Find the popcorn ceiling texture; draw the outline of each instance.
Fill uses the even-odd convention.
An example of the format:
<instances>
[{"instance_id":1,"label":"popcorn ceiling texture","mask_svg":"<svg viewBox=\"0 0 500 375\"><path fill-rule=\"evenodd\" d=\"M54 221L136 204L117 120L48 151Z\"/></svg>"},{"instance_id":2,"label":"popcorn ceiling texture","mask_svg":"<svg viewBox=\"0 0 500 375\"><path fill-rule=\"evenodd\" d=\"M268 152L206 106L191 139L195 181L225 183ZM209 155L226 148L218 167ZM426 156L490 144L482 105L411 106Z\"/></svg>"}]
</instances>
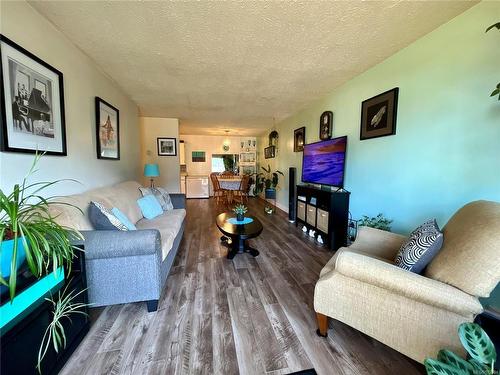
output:
<instances>
[{"instance_id":1,"label":"popcorn ceiling texture","mask_svg":"<svg viewBox=\"0 0 500 375\"><path fill-rule=\"evenodd\" d=\"M141 115L155 117L175 117L181 119L181 134L223 134L223 129L233 129L233 134L250 135L262 133L276 122L287 117L436 28L475 4L469 1L369 2L353 1L341 2L85 2L30 1L31 5L47 18L100 66L139 106Z\"/></svg>"}]
</instances>

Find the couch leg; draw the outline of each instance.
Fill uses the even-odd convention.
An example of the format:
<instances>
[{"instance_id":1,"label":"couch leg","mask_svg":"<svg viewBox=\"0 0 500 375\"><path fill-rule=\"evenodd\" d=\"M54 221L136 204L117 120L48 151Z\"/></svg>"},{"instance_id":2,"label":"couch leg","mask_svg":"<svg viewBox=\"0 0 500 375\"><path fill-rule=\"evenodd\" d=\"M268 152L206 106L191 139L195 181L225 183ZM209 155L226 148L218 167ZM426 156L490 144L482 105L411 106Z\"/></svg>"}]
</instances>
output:
<instances>
[{"instance_id":1,"label":"couch leg","mask_svg":"<svg viewBox=\"0 0 500 375\"><path fill-rule=\"evenodd\" d=\"M328 318L327 316L320 313L316 313L317 323L318 327L317 334L322 337L327 337L328 325Z\"/></svg>"},{"instance_id":2,"label":"couch leg","mask_svg":"<svg viewBox=\"0 0 500 375\"><path fill-rule=\"evenodd\" d=\"M147 310L148 312L152 312L157 311L158 305L159 300L148 300L147 302L146 300L147 306Z\"/></svg>"}]
</instances>

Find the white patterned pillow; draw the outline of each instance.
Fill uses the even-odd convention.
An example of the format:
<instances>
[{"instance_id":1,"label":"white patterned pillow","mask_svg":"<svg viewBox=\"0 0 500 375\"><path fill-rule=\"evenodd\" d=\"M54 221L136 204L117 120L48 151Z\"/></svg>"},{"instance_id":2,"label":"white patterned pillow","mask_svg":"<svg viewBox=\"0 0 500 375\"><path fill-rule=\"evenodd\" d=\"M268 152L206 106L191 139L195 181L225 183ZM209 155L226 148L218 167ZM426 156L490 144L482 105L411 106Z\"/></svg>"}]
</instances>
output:
<instances>
[{"instance_id":1,"label":"white patterned pillow","mask_svg":"<svg viewBox=\"0 0 500 375\"><path fill-rule=\"evenodd\" d=\"M164 212L165 211L171 210L173 209L173 205L171 201L171 199L168 193L165 189L160 187L156 187L150 188L140 187L141 194L144 196L153 194L160 204Z\"/></svg>"},{"instance_id":2,"label":"white patterned pillow","mask_svg":"<svg viewBox=\"0 0 500 375\"><path fill-rule=\"evenodd\" d=\"M129 229L101 203L92 201L89 206L89 219L93 226L97 230L119 230L126 231Z\"/></svg>"},{"instance_id":3,"label":"white patterned pillow","mask_svg":"<svg viewBox=\"0 0 500 375\"><path fill-rule=\"evenodd\" d=\"M441 248L443 243L443 234L440 230L435 219L427 221L414 230L409 237L401 247L395 259L395 264L399 267L415 273L421 273L437 254Z\"/></svg>"}]
</instances>

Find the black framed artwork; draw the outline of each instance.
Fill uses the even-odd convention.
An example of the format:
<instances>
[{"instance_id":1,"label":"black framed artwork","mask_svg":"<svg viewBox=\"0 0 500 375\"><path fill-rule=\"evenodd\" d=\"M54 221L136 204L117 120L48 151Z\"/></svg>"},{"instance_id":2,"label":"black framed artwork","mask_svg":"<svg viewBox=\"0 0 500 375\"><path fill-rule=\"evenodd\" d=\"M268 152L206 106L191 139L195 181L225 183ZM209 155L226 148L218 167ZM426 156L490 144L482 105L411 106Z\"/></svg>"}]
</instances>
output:
<instances>
[{"instance_id":1,"label":"black framed artwork","mask_svg":"<svg viewBox=\"0 0 500 375\"><path fill-rule=\"evenodd\" d=\"M95 98L96 121L97 159L120 160L120 145L119 110L104 100L98 97Z\"/></svg>"},{"instance_id":2,"label":"black framed artwork","mask_svg":"<svg viewBox=\"0 0 500 375\"><path fill-rule=\"evenodd\" d=\"M275 153L276 147L274 146L269 146L264 149L264 153L265 159L273 158L275 157Z\"/></svg>"},{"instance_id":3,"label":"black framed artwork","mask_svg":"<svg viewBox=\"0 0 500 375\"><path fill-rule=\"evenodd\" d=\"M362 102L361 119L360 140L364 140L374 138L392 135L396 134L396 123L399 87L398 89L397 87Z\"/></svg>"},{"instance_id":4,"label":"black framed artwork","mask_svg":"<svg viewBox=\"0 0 500 375\"><path fill-rule=\"evenodd\" d=\"M64 102L63 74L58 70L6 37L0 34L0 86L1 114L0 147L2 151L31 153L44 152L49 155L67 156Z\"/></svg>"},{"instance_id":5,"label":"black framed artwork","mask_svg":"<svg viewBox=\"0 0 500 375\"><path fill-rule=\"evenodd\" d=\"M332 135L333 117L333 112L329 111L324 111L320 117L320 132L319 136L320 140L326 140L330 139Z\"/></svg>"},{"instance_id":6,"label":"black framed artwork","mask_svg":"<svg viewBox=\"0 0 500 375\"><path fill-rule=\"evenodd\" d=\"M305 127L300 127L302 128L295 129L294 132L294 152L301 152L304 150L305 138Z\"/></svg>"},{"instance_id":7,"label":"black framed artwork","mask_svg":"<svg viewBox=\"0 0 500 375\"><path fill-rule=\"evenodd\" d=\"M157 138L157 146L158 156L176 156L177 154L177 149L176 145L177 143L176 138L171 138L159 137L161 138Z\"/></svg>"}]
</instances>

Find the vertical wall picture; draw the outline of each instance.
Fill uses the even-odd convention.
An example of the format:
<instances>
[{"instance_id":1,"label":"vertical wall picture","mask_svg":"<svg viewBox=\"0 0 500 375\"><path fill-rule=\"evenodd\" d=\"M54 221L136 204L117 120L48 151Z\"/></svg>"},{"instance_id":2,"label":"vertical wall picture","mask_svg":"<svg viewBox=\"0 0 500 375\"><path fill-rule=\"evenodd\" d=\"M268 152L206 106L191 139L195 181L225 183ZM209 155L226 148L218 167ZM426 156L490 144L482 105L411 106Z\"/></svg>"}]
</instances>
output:
<instances>
[{"instance_id":1,"label":"vertical wall picture","mask_svg":"<svg viewBox=\"0 0 500 375\"><path fill-rule=\"evenodd\" d=\"M119 110L99 97L95 97L96 121L97 159L101 159L120 160L119 116Z\"/></svg>"},{"instance_id":2,"label":"vertical wall picture","mask_svg":"<svg viewBox=\"0 0 500 375\"><path fill-rule=\"evenodd\" d=\"M320 140L326 140L330 139L332 135L333 117L333 112L329 111L324 111L320 117L320 132L319 136Z\"/></svg>"},{"instance_id":3,"label":"vertical wall picture","mask_svg":"<svg viewBox=\"0 0 500 375\"><path fill-rule=\"evenodd\" d=\"M305 127L300 127L302 128L295 129L294 132L294 152L301 152L304 150L305 138Z\"/></svg>"},{"instance_id":4,"label":"vertical wall picture","mask_svg":"<svg viewBox=\"0 0 500 375\"><path fill-rule=\"evenodd\" d=\"M157 138L157 144L158 156L175 156L177 155L176 148L176 138Z\"/></svg>"},{"instance_id":5,"label":"vertical wall picture","mask_svg":"<svg viewBox=\"0 0 500 375\"><path fill-rule=\"evenodd\" d=\"M396 133L396 122L398 95L399 88L395 88L385 92L362 102L360 138L362 140L397 134Z\"/></svg>"},{"instance_id":6,"label":"vertical wall picture","mask_svg":"<svg viewBox=\"0 0 500 375\"><path fill-rule=\"evenodd\" d=\"M4 36L0 34L0 92L2 125L0 130L1 134L1 150L5 151L33 153L37 151L53 155L67 156L64 107L63 74L53 67Z\"/></svg>"},{"instance_id":7,"label":"vertical wall picture","mask_svg":"<svg viewBox=\"0 0 500 375\"><path fill-rule=\"evenodd\" d=\"M272 146L267 147L264 149L264 153L265 159L274 158L276 154L276 147L272 145Z\"/></svg>"},{"instance_id":8,"label":"vertical wall picture","mask_svg":"<svg viewBox=\"0 0 500 375\"><path fill-rule=\"evenodd\" d=\"M192 151L192 162L204 162L206 161L205 152L203 151Z\"/></svg>"}]
</instances>

